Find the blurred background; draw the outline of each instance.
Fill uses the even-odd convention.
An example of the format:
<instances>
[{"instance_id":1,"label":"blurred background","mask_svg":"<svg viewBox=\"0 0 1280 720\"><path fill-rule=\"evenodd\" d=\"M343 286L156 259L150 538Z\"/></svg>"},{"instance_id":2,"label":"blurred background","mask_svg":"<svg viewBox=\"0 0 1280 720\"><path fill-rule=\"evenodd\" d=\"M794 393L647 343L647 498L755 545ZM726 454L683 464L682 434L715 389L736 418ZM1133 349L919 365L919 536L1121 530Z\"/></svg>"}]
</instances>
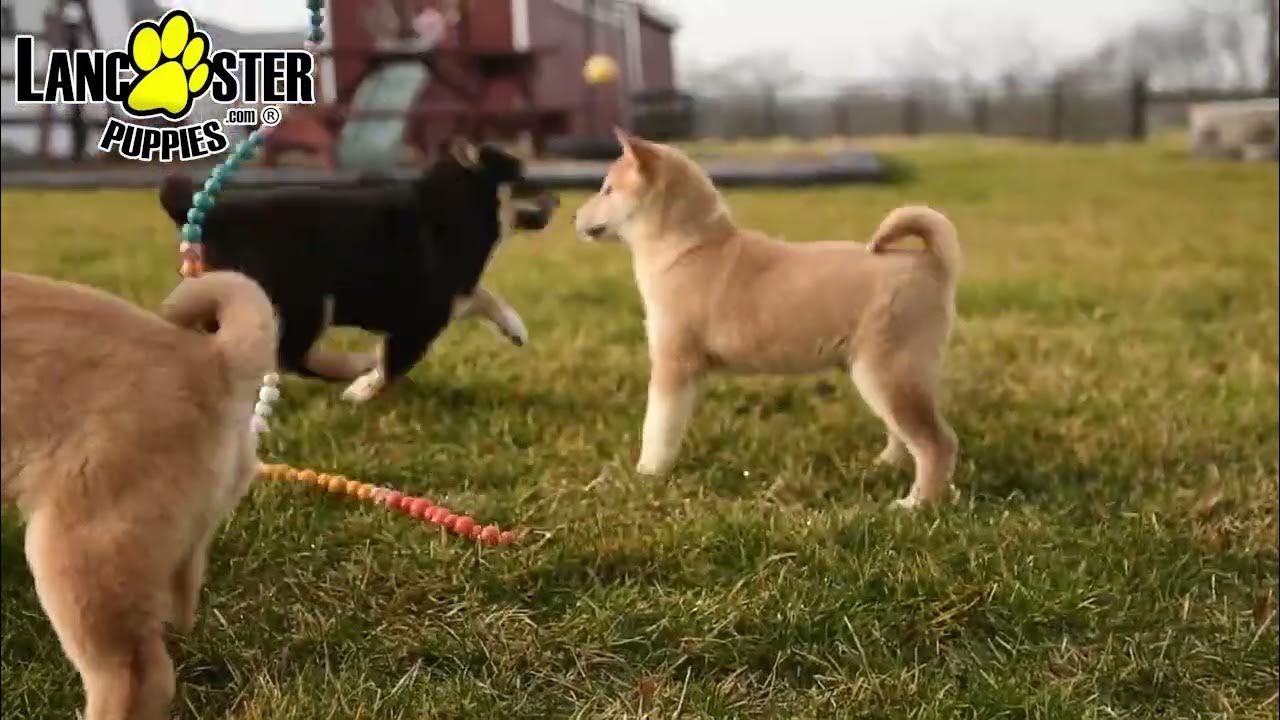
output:
<instances>
[{"instance_id":1,"label":"blurred background","mask_svg":"<svg viewBox=\"0 0 1280 720\"><path fill-rule=\"evenodd\" d=\"M891 3L842 0L367 0L328 0L319 77L323 104L290 114L267 160L307 156L328 165L343 164L341 146L351 144L356 155L379 156L378 137L403 141L392 160L408 160L452 134L525 142L534 153L586 158L612 154L608 129L619 124L659 139L828 138L959 133L1066 141L1140 140L1157 131L1191 124L1193 149L1205 155L1274 157L1276 144L1277 0L1077 0L1066 2L1003 0L897 0ZM35 34L42 47L120 47L132 24L178 6L192 12L218 48L298 48L309 20L304 0L2 0L5 157L88 158L110 108L15 106L12 37ZM585 81L582 68L591 56L606 56L617 73ZM227 109L204 99L193 120L222 116ZM423 72L387 77L388 65L421 64Z\"/></svg>"}]
</instances>

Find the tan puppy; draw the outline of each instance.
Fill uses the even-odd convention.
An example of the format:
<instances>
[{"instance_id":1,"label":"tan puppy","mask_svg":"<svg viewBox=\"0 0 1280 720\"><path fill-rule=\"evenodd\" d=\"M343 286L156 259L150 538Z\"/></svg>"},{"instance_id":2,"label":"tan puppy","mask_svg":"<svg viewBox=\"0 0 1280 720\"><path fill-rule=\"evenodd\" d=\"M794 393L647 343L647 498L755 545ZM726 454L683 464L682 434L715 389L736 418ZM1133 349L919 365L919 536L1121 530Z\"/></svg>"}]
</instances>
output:
<instances>
[{"instance_id":1,"label":"tan puppy","mask_svg":"<svg viewBox=\"0 0 1280 720\"><path fill-rule=\"evenodd\" d=\"M847 242L787 243L737 228L725 203L705 173L680 151L617 131L624 153L610 168L601 190L581 207L574 218L578 233L590 239L618 239L630 246L637 283L644 302L651 371L638 472L660 474L673 466L694 405L698 381L711 370L757 373L794 373L836 368L849 372L862 397L888 427L888 441L879 461L897 463L910 456L915 462L915 480L908 495L896 502L907 508L942 497L948 488L957 453L957 439L938 411L938 380L943 350L954 320L954 296L961 255L954 227L942 214L923 207L901 207L888 216L868 245ZM925 251L890 250L894 242L911 234L923 237Z\"/></svg>"},{"instance_id":2,"label":"tan puppy","mask_svg":"<svg viewBox=\"0 0 1280 720\"><path fill-rule=\"evenodd\" d=\"M0 368L2 372L3 502L16 504L26 521L25 548L39 598L67 655L81 675L86 695L85 720L156 720L167 718L176 680L163 633L166 623L184 632L193 625L209 544L218 525L246 491L256 464L256 440L250 428L259 381L275 364L276 322L264 291L244 276L219 272L183 282L165 303L168 321L105 293L82 286L3 271L0 295ZM212 336L186 329L216 319L220 330Z\"/></svg>"}]
</instances>

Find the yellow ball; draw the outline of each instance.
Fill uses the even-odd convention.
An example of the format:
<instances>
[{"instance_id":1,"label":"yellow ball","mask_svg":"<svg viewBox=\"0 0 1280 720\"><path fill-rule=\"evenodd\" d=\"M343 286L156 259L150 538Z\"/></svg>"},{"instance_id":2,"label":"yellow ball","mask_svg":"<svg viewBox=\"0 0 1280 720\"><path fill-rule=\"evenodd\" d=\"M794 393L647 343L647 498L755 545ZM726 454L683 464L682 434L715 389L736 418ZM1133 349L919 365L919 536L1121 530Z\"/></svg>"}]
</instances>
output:
<instances>
[{"instance_id":1,"label":"yellow ball","mask_svg":"<svg viewBox=\"0 0 1280 720\"><path fill-rule=\"evenodd\" d=\"M367 500L371 498L375 488L367 483L360 483L356 492L358 499Z\"/></svg>"},{"instance_id":2,"label":"yellow ball","mask_svg":"<svg viewBox=\"0 0 1280 720\"><path fill-rule=\"evenodd\" d=\"M618 78L620 70L618 65L612 57L602 54L596 54L587 59L583 69L583 75L586 82L593 85L605 84L613 82Z\"/></svg>"},{"instance_id":3,"label":"yellow ball","mask_svg":"<svg viewBox=\"0 0 1280 720\"><path fill-rule=\"evenodd\" d=\"M311 483L316 483L318 480L318 475L312 470L306 469L298 472L298 480L302 482Z\"/></svg>"}]
</instances>

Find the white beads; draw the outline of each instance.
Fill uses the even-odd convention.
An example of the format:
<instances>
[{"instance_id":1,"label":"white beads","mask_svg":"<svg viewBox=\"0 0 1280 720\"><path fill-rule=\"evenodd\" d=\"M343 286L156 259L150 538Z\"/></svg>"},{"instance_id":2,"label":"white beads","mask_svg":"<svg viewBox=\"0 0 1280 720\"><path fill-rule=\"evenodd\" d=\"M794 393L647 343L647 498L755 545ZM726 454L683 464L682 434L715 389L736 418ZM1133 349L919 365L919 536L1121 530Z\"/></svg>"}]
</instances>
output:
<instances>
[{"instance_id":1,"label":"white beads","mask_svg":"<svg viewBox=\"0 0 1280 720\"><path fill-rule=\"evenodd\" d=\"M279 374L271 373L263 377L262 385L259 390L258 399L254 407L254 415L251 422L251 428L255 434L261 434L269 431L267 418L271 416L273 411L272 404L279 399L280 393L277 387L279 380Z\"/></svg>"}]
</instances>

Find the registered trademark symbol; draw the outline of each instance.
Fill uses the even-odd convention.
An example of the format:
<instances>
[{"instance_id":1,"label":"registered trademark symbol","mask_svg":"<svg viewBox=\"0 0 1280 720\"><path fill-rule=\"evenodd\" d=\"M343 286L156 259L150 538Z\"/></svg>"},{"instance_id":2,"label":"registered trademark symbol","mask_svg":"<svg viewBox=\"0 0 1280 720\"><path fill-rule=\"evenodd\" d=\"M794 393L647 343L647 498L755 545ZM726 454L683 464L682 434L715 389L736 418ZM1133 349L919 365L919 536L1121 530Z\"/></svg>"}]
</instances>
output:
<instances>
[{"instance_id":1,"label":"registered trademark symbol","mask_svg":"<svg viewBox=\"0 0 1280 720\"><path fill-rule=\"evenodd\" d=\"M271 127L275 126L281 121L282 115L280 110L276 107L271 106L263 109L261 115L262 124Z\"/></svg>"}]
</instances>

